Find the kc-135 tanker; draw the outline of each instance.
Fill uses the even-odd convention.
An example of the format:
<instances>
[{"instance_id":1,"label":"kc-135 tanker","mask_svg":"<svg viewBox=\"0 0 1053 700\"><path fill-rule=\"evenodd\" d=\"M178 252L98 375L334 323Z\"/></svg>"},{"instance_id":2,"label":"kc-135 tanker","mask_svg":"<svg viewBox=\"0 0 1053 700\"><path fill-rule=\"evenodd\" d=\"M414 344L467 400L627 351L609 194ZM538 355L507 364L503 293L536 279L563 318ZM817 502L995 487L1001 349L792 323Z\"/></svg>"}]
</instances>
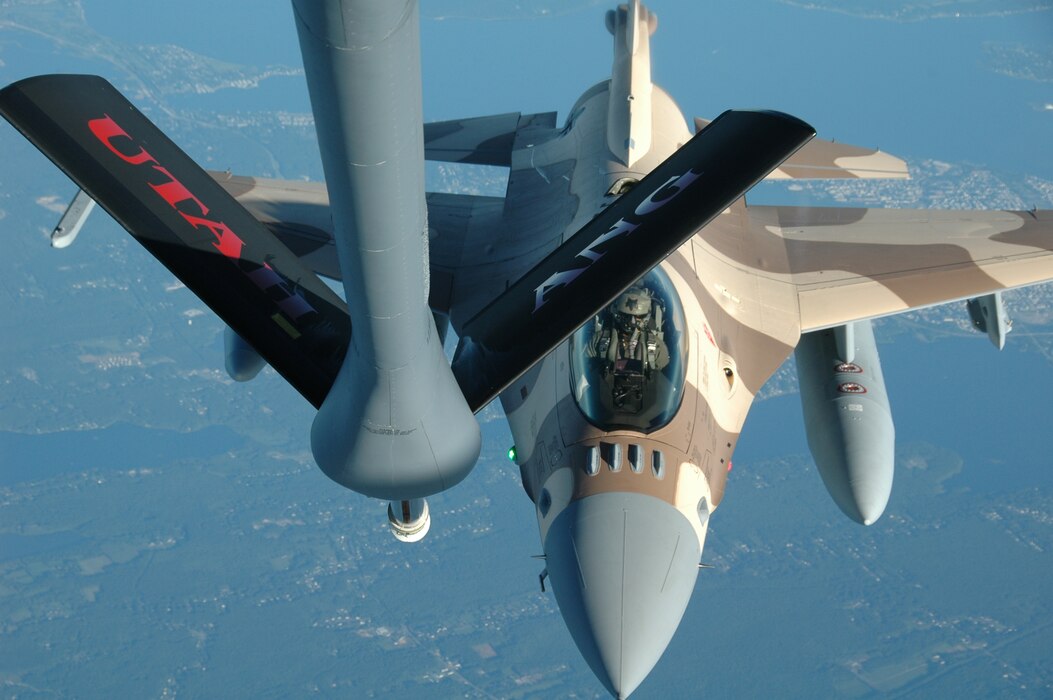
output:
<instances>
[{"instance_id":1,"label":"kc-135 tanker","mask_svg":"<svg viewBox=\"0 0 1053 700\"><path fill-rule=\"evenodd\" d=\"M850 519L869 526L886 508L893 478L894 428L870 319L952 300L967 300L972 320L1000 347L1009 328L998 292L1053 278L1053 213L1046 211L1012 212L750 206L743 195L763 178L906 178L905 162L883 152L820 140L802 120L778 112L729 110L712 121L687 120L671 97L651 81L650 43L658 18L635 0L604 15L613 43L612 75L585 91L560 125L554 113L492 115L423 124L418 11L416 0L292 0L326 183L279 181L202 170L103 78L47 74L17 82L0 91L0 112L85 191L55 233L56 246L69 245L95 200L226 322L226 370L246 382L268 363L318 409L309 437L316 463L336 483L385 502L394 535L407 542L423 539L431 523L426 497L457 485L475 465L481 448L477 412L498 397L512 429L524 489L536 507L546 576L580 654L613 697L626 698L649 674L679 625L695 584L710 518L722 499L736 443L754 397L773 372L795 351L809 444L830 496ZM509 170L504 198L425 192L425 160L501 166ZM452 363L442 350L449 327L459 339ZM341 281L342 299L320 277Z\"/></svg>"}]
</instances>

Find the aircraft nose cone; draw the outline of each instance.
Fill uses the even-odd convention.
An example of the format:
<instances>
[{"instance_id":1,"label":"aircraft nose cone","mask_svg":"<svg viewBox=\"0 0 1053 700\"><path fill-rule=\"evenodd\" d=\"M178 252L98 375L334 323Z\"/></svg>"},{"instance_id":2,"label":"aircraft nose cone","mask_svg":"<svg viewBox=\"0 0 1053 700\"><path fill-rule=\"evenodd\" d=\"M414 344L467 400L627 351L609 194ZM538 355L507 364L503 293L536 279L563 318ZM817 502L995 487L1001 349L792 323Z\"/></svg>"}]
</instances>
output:
<instances>
[{"instance_id":1,"label":"aircraft nose cone","mask_svg":"<svg viewBox=\"0 0 1053 700\"><path fill-rule=\"evenodd\" d=\"M546 563L553 592L569 630L585 660L604 686L617 698L625 698L637 688L658 661L678 627L694 587L700 556L698 538L686 517L669 504L651 496L629 493L602 493L573 502L552 523L545 542Z\"/></svg>"}]
</instances>

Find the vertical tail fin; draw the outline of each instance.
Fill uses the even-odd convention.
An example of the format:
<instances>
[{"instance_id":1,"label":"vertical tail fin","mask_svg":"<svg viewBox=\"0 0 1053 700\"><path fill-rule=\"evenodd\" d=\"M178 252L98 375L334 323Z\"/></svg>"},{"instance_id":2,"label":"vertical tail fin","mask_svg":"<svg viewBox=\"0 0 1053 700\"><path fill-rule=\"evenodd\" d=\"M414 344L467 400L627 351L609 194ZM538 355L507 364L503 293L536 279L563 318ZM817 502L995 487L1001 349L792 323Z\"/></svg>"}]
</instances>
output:
<instances>
[{"instance_id":1,"label":"vertical tail fin","mask_svg":"<svg viewBox=\"0 0 1053 700\"><path fill-rule=\"evenodd\" d=\"M650 50L649 39L657 27L657 17L649 12L638 0L633 0L628 6L624 5L607 13L606 24L614 39L614 54L608 106L608 149L630 167L650 150L652 125Z\"/></svg>"}]
</instances>

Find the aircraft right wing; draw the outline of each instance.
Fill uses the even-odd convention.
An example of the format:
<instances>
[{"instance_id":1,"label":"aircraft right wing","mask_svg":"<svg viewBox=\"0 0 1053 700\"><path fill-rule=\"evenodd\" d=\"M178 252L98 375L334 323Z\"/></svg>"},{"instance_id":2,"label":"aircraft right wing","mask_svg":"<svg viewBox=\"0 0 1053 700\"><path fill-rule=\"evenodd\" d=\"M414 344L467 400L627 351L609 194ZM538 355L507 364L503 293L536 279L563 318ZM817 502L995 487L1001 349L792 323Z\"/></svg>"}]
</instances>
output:
<instances>
[{"instance_id":1,"label":"aircraft right wing","mask_svg":"<svg viewBox=\"0 0 1053 700\"><path fill-rule=\"evenodd\" d=\"M745 209L746 225L740 230L749 242L740 247L728 245L726 238L716 237L710 242L716 251L742 266L755 266L758 260L767 262L758 274L793 285L797 297L802 332L837 326L848 322L898 313L906 310L969 298L1053 279L1053 211L917 210L769 206L750 206Z\"/></svg>"},{"instance_id":2,"label":"aircraft right wing","mask_svg":"<svg viewBox=\"0 0 1053 700\"><path fill-rule=\"evenodd\" d=\"M876 149L844 144L830 140L815 138L768 175L765 180L808 179L909 179L908 167L902 159ZM700 118L694 118L696 132L705 127L710 122Z\"/></svg>"}]
</instances>

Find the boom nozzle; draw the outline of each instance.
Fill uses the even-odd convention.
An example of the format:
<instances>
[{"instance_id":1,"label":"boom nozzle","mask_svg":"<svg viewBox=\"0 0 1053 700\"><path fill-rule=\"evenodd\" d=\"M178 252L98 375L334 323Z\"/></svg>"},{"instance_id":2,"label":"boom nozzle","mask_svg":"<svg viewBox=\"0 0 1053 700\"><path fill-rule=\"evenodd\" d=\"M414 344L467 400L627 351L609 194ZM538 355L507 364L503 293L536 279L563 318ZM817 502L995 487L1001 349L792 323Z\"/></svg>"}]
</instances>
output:
<instances>
[{"instance_id":1,"label":"boom nozzle","mask_svg":"<svg viewBox=\"0 0 1053 700\"><path fill-rule=\"evenodd\" d=\"M389 522L393 535L401 542L411 543L421 541L427 534L431 525L430 512L425 498L389 502L387 512Z\"/></svg>"}]
</instances>

